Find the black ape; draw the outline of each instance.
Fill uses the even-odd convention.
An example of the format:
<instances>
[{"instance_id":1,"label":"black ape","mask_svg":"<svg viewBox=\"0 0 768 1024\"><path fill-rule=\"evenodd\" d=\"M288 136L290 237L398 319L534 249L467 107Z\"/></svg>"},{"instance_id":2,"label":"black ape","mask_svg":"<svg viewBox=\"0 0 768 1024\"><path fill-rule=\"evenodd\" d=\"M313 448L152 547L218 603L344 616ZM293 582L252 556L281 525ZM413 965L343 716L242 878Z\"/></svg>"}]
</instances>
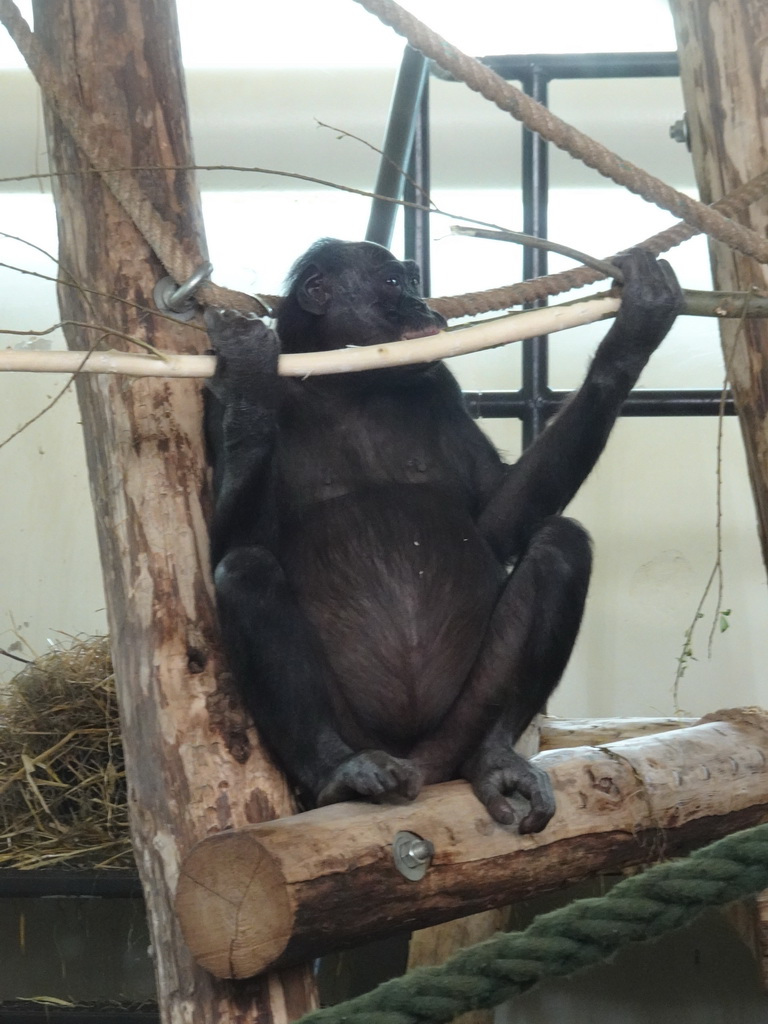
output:
<instances>
[{"instance_id":1,"label":"black ape","mask_svg":"<svg viewBox=\"0 0 768 1024\"><path fill-rule=\"evenodd\" d=\"M555 810L547 775L513 751L514 743L556 686L568 660L582 617L591 564L589 537L577 523L561 515L599 456L622 403L680 309L680 291L668 265L639 250L616 258L625 278L621 310L598 350L582 387L514 466L507 466L465 411L455 379L442 363L298 380L276 376L277 353L369 345L437 332L445 323L419 297L417 268L373 244L323 240L297 262L277 322L279 340L259 319L210 309L205 318L218 359L206 416L217 494L211 541L223 642L251 713L285 769L313 803L324 804L354 798L416 797L422 785L463 776L496 821L515 822L511 793L521 792L532 807L519 824L521 832L541 831Z\"/></svg>"}]
</instances>

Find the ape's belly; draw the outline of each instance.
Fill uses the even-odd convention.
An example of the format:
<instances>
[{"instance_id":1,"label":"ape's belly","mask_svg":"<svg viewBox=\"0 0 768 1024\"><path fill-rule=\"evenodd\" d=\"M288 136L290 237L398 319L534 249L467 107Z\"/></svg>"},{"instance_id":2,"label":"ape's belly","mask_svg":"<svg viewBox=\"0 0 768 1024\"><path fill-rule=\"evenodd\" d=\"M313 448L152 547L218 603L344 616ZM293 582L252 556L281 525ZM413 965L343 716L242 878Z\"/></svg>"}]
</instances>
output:
<instances>
[{"instance_id":1,"label":"ape's belly","mask_svg":"<svg viewBox=\"0 0 768 1024\"><path fill-rule=\"evenodd\" d=\"M341 732L353 746L379 746L404 755L418 738L433 730L463 688L480 649L504 573L463 508L452 503L447 495L428 486L403 484L370 489L362 494L347 495L313 506L283 545L285 570L328 658L332 695Z\"/></svg>"}]
</instances>

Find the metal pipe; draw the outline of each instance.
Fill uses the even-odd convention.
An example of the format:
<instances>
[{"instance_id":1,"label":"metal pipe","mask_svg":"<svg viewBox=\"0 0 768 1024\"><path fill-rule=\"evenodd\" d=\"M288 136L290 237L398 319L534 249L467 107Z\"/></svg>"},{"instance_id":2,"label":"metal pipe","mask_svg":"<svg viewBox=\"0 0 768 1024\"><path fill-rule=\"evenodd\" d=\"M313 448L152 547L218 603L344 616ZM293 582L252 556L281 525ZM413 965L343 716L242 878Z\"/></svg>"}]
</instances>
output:
<instances>
[{"instance_id":1,"label":"metal pipe","mask_svg":"<svg viewBox=\"0 0 768 1024\"><path fill-rule=\"evenodd\" d=\"M547 238L548 201L549 181L548 144L541 136L523 127L522 150L523 178L523 232L539 238ZM524 448L529 446L542 431L546 423L545 404L549 396L548 375L548 336L541 336L523 341L522 368L522 391L528 401L522 424L522 443ZM526 247L523 254L523 276L525 280L546 275L548 271L548 253L542 249ZM522 82L525 92L540 103L546 106L548 98L548 80L539 67L531 66ZM546 300L530 304L525 308L534 308L546 304Z\"/></svg>"},{"instance_id":2,"label":"metal pipe","mask_svg":"<svg viewBox=\"0 0 768 1024\"><path fill-rule=\"evenodd\" d=\"M408 45L404 53L393 96L377 179L374 190L376 195L399 200L403 195L404 171L410 156L416 125L417 110L428 71L426 57ZM373 198L365 239L390 247L398 205L381 199Z\"/></svg>"},{"instance_id":3,"label":"metal pipe","mask_svg":"<svg viewBox=\"0 0 768 1024\"><path fill-rule=\"evenodd\" d=\"M622 415L632 416L719 416L721 404L721 391L705 389L642 389L630 394L622 408ZM464 396L470 414L475 417L490 418L523 418L529 407L530 399L521 391L496 391L492 392L466 392ZM556 412L560 404L571 392L567 391L549 391L547 396L538 403L544 423ZM729 394L724 405L724 414L728 416L736 415L733 400Z\"/></svg>"},{"instance_id":4,"label":"metal pipe","mask_svg":"<svg viewBox=\"0 0 768 1024\"><path fill-rule=\"evenodd\" d=\"M406 258L414 260L420 266L423 296L431 296L431 265L430 212L428 207L431 184L429 105L429 78L425 77L418 113L409 166L409 180L405 181L404 198L410 202L418 203L421 208L404 207L404 248Z\"/></svg>"}]
</instances>

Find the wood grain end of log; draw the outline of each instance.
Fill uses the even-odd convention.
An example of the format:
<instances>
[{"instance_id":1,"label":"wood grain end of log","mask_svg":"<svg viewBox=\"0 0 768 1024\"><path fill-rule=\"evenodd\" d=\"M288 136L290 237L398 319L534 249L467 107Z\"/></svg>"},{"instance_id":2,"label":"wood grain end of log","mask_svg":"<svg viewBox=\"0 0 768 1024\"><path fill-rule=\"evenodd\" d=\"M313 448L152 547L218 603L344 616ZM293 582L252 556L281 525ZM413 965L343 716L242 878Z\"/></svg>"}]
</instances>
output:
<instances>
[{"instance_id":1,"label":"wood grain end of log","mask_svg":"<svg viewBox=\"0 0 768 1024\"><path fill-rule=\"evenodd\" d=\"M288 898L286 880L277 862L251 834L225 832L195 847L185 861L176 892L175 905L186 944L197 962L216 977L238 979L252 976L254 958L268 964L276 961L284 951L293 931L294 913Z\"/></svg>"}]
</instances>

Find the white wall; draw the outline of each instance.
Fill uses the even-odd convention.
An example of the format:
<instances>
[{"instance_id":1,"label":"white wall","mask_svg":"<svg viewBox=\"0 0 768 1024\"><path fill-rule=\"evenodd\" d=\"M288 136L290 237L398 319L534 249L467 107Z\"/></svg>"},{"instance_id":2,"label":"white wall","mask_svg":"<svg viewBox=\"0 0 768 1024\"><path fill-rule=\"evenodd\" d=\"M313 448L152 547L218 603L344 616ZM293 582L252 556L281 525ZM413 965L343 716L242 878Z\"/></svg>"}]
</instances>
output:
<instances>
[{"instance_id":1,"label":"white wall","mask_svg":"<svg viewBox=\"0 0 768 1024\"><path fill-rule=\"evenodd\" d=\"M715 548L716 420L626 419L619 424L604 459L570 510L591 530L596 542L596 570L582 636L552 709L566 715L665 714L675 710L672 687L678 653L712 565ZM103 596L75 402L70 394L0 452L0 646L40 653L50 638L104 630ZM317 125L321 120L379 144L384 129L395 65L330 69L259 68L259 54L252 52L253 67L221 68L226 45L215 37L206 51L190 41L191 64L213 63L189 71L190 106L198 161L286 169L365 189L374 179L378 158L364 145ZM238 288L276 292L292 259L319 235L362 236L367 219L368 201L345 193L258 175L211 171L200 176L216 281ZM711 661L706 657L705 619L680 690L679 705L694 714L726 705L766 702L763 668L768 658L766 577L756 542L755 520L736 423L724 424L723 523L724 606L732 609L730 630L715 638ZM519 129L511 119L459 85L433 81L434 197L442 209L519 227ZM668 125L683 112L679 87L674 81L553 83L552 103L558 113L678 187L694 188L686 149L668 140ZM601 180L564 155L554 152L550 236L601 256L626 246L669 224L669 216ZM519 280L519 252L511 246L451 237L451 218L434 218L434 292L447 294ZM684 319L654 359L641 383L654 387L720 387L723 371L715 330L708 321ZM0 71L5 146L0 149L0 177L45 169L36 92L25 70ZM0 229L54 249L52 208L43 181L0 185ZM4 329L41 330L57 320L51 284L0 267L1 323ZM43 405L63 385L63 378L4 375L0 377L0 441ZM519 351L513 347L465 359L453 367L468 389L516 387L519 377ZM577 384L601 329L589 328L552 340L552 384L563 388ZM684 286L707 286L706 249L700 240L687 243L671 257ZM0 261L48 274L52 265L36 251L0 238ZM483 424L513 459L518 451L518 424L496 421ZM0 670L7 678L15 665L0 656ZM62 344L53 336L34 344Z\"/></svg>"}]
</instances>

